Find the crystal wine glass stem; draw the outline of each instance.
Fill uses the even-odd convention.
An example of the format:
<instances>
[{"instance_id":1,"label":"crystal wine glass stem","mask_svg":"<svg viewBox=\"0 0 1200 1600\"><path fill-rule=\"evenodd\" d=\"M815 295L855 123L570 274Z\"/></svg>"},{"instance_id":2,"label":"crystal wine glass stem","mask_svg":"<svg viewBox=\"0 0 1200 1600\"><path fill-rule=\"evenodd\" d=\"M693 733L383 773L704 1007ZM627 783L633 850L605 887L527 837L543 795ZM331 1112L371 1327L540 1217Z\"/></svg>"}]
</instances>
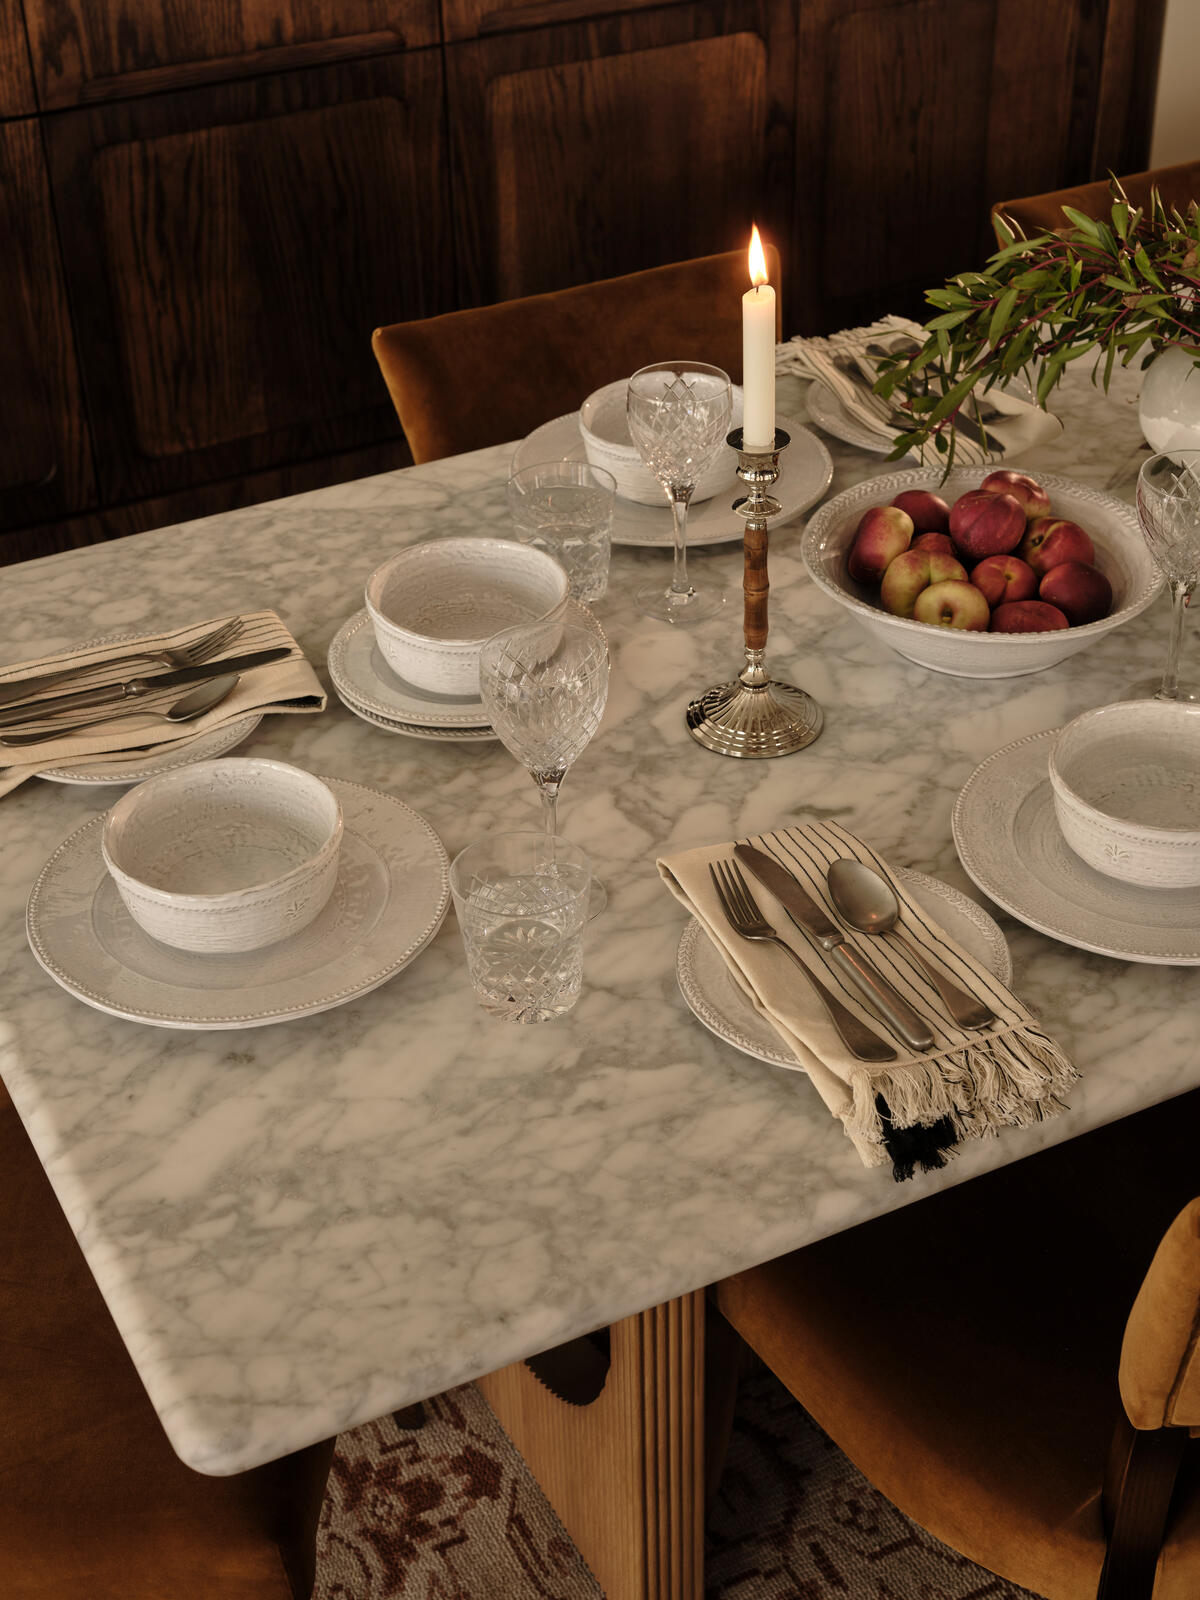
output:
<instances>
[{"instance_id":1,"label":"crystal wine glass stem","mask_svg":"<svg viewBox=\"0 0 1200 1600\"><path fill-rule=\"evenodd\" d=\"M557 832L557 803L559 791L564 774L547 774L534 772L534 776L538 787L543 809L543 820L548 838L553 838Z\"/></svg>"},{"instance_id":2,"label":"crystal wine glass stem","mask_svg":"<svg viewBox=\"0 0 1200 1600\"><path fill-rule=\"evenodd\" d=\"M1194 581L1189 582L1171 579L1169 584L1172 602L1172 615L1168 643L1168 649L1162 684L1156 696L1157 699L1172 700L1178 699L1178 671L1180 651L1186 608L1189 598L1196 586Z\"/></svg>"},{"instance_id":3,"label":"crystal wine glass stem","mask_svg":"<svg viewBox=\"0 0 1200 1600\"><path fill-rule=\"evenodd\" d=\"M686 530L689 505L694 489L693 485L679 486L671 485L669 490L673 521L674 563L670 594L686 598L691 592L687 571L686 546Z\"/></svg>"}]
</instances>

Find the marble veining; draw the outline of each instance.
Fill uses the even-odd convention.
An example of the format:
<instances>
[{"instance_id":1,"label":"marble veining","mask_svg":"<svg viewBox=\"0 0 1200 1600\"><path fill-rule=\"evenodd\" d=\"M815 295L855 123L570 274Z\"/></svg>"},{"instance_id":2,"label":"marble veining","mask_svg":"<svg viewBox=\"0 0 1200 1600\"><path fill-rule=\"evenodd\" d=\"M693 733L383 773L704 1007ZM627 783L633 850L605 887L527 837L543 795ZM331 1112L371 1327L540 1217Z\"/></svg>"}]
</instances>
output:
<instances>
[{"instance_id":1,"label":"marble veining","mask_svg":"<svg viewBox=\"0 0 1200 1600\"><path fill-rule=\"evenodd\" d=\"M1200 1083L1195 1040L1200 971L1124 963L1068 947L1004 917L1019 989L1083 1069L1066 1117L965 1149L947 1171L900 1186L863 1165L804 1077L747 1057L709 1035L686 1009L674 977L683 913L657 880L655 855L809 818L836 817L893 859L976 894L954 856L949 815L973 766L1010 740L1060 724L1160 667L1166 643L1166 601L1070 660L1032 677L985 681L944 677L895 656L805 579L797 524L772 530L770 662L822 702L826 731L807 752L777 761L735 762L702 751L683 729L686 700L740 664L738 611L678 634L634 615L630 594L652 572L668 581L669 551L614 549L610 595L595 608L612 642L613 674L605 722L563 786L561 828L590 851L609 892L609 912L589 930L583 998L567 1019L524 1029L492 1019L472 1003L454 919L408 969L352 1004L298 1021L238 1033L176 1033L110 1018L66 995L37 967L24 938L24 904L32 882L59 841L123 792L32 782L0 802L0 1068L176 1450L201 1472L233 1473ZM364 579L402 545L432 535L507 533L505 447L5 569L1 651L14 662L107 630L164 628L233 609L276 606L321 673L332 636L361 605ZM369 727L333 699L319 717L266 717L240 750L392 791L428 819L452 853L490 829L538 824L535 786L499 745L419 742ZM1025 461L1130 498L1143 448L1136 420L1136 376L1119 373L1107 398L1076 373L1056 403L1067 429ZM884 460L832 440L836 490L887 468ZM735 543L695 552L697 579L740 583L740 549ZM801 385L790 379L779 403L802 409Z\"/></svg>"}]
</instances>

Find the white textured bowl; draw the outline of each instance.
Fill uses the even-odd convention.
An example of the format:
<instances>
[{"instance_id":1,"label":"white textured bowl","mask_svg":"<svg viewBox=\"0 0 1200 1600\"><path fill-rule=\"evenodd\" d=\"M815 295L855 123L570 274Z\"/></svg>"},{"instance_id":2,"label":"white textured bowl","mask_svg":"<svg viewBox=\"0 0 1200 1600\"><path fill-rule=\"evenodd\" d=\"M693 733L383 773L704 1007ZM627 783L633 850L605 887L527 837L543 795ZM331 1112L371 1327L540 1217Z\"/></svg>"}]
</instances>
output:
<instances>
[{"instance_id":1,"label":"white textured bowl","mask_svg":"<svg viewBox=\"0 0 1200 1600\"><path fill-rule=\"evenodd\" d=\"M1065 841L1086 863L1112 878L1150 888L1176 889L1200 886L1200 703L1141 700L1116 703L1086 712L1062 729L1050 753L1049 772L1056 815Z\"/></svg>"},{"instance_id":2,"label":"white textured bowl","mask_svg":"<svg viewBox=\"0 0 1200 1600\"><path fill-rule=\"evenodd\" d=\"M379 649L390 667L404 680L426 691L464 698L479 697L479 649L485 640L508 626L545 617L566 600L570 583L563 567L545 552L515 541L466 537L425 542L406 548L376 570L366 584L365 599Z\"/></svg>"},{"instance_id":3,"label":"white textured bowl","mask_svg":"<svg viewBox=\"0 0 1200 1600\"><path fill-rule=\"evenodd\" d=\"M1093 536L1097 564L1113 586L1113 610L1107 618L1086 625L1041 633L1012 634L976 633L933 626L889 614L879 608L878 593L848 577L847 560L859 520L868 506L888 504L902 489L927 488L951 503L966 490L977 488L990 467L954 469L944 485L938 468L918 468L881 475L852 486L822 506L809 521L801 545L804 562L815 583L868 630L908 660L951 675L988 678L1024 675L1051 667L1138 615L1157 595L1164 582L1145 545L1133 507L1080 482L1051 473L1033 473L1050 495L1052 513L1076 522Z\"/></svg>"},{"instance_id":4,"label":"white textured bowl","mask_svg":"<svg viewBox=\"0 0 1200 1600\"><path fill-rule=\"evenodd\" d=\"M616 481L616 492L621 498L641 504L660 506L664 504L665 492L662 485L644 464L630 434L626 402L628 380L622 379L594 391L582 404L579 416L579 427L587 459L591 465L608 471ZM723 444L710 466L699 476L691 503L696 504L711 498L727 486L736 484L734 472L737 457ZM739 385L731 385L733 404L730 429L741 426L743 411L743 391Z\"/></svg>"},{"instance_id":5,"label":"white textured bowl","mask_svg":"<svg viewBox=\"0 0 1200 1600\"><path fill-rule=\"evenodd\" d=\"M151 778L129 791L108 813L102 833L102 857L131 916L152 937L179 949L211 953L246 952L272 944L306 927L325 906L335 883L343 826L340 804L330 789L316 777L290 765L266 759L233 758L196 764Z\"/></svg>"}]
</instances>

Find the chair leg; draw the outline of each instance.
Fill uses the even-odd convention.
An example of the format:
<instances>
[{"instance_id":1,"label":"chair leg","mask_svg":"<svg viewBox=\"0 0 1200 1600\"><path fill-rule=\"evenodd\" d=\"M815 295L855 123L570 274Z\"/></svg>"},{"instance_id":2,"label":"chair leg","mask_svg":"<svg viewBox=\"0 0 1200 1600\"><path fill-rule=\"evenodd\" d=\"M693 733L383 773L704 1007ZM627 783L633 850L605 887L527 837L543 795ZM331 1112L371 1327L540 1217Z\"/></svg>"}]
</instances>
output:
<instances>
[{"instance_id":1,"label":"chair leg","mask_svg":"<svg viewBox=\"0 0 1200 1600\"><path fill-rule=\"evenodd\" d=\"M1150 1431L1135 1430L1122 1414L1111 1442L1104 1507L1108 1546L1096 1600L1151 1600L1159 1555L1177 1473L1187 1441L1187 1432L1181 1428L1166 1428Z\"/></svg>"},{"instance_id":2,"label":"chair leg","mask_svg":"<svg viewBox=\"0 0 1200 1600\"><path fill-rule=\"evenodd\" d=\"M566 1352L561 1361L535 1360L543 1380L524 1361L477 1380L477 1385L533 1473L609 1600L703 1600L703 1544L705 1297L700 1290L619 1322L610 1329L608 1376L592 1399L577 1381L579 1371L594 1364L587 1352ZM574 1375L557 1383L555 1370Z\"/></svg>"},{"instance_id":3,"label":"chair leg","mask_svg":"<svg viewBox=\"0 0 1200 1600\"><path fill-rule=\"evenodd\" d=\"M740 1378L746 1369L746 1358L751 1354L741 1337L710 1300L707 1308L704 1403L704 1502L706 1514L711 1510L719 1488L733 1427Z\"/></svg>"}]
</instances>

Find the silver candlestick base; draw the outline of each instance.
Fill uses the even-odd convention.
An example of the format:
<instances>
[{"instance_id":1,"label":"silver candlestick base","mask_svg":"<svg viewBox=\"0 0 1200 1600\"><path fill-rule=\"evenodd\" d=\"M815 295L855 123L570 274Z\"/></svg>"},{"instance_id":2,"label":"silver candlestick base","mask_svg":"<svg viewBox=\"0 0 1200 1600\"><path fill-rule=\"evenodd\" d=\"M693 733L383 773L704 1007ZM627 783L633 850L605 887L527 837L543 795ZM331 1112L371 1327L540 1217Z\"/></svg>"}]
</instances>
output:
<instances>
[{"instance_id":1,"label":"silver candlestick base","mask_svg":"<svg viewBox=\"0 0 1200 1600\"><path fill-rule=\"evenodd\" d=\"M790 442L789 434L777 428L771 450L744 450L741 428L729 434L727 442L739 455L737 475L750 491L732 507L745 519L744 548L744 627L746 664L735 680L712 687L689 704L685 718L692 737L710 751L737 758L764 758L785 755L804 748L817 738L824 723L818 702L800 688L771 678L764 665L768 627L767 522L782 506L766 492L779 478L779 454Z\"/></svg>"}]
</instances>

